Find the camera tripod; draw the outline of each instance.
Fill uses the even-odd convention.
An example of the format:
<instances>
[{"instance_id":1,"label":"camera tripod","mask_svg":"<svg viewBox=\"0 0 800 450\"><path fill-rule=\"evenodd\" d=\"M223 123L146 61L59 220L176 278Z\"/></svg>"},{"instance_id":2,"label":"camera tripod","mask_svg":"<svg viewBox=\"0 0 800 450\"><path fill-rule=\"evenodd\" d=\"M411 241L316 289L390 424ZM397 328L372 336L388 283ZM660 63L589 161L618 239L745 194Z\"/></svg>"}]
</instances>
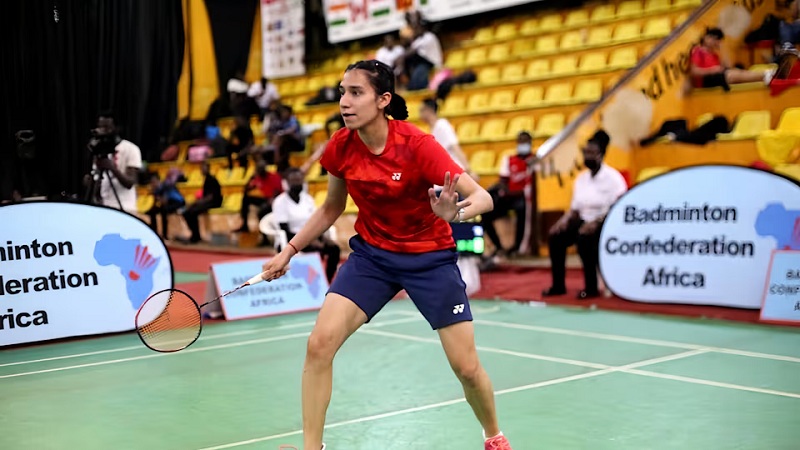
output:
<instances>
[{"instance_id":1,"label":"camera tripod","mask_svg":"<svg viewBox=\"0 0 800 450\"><path fill-rule=\"evenodd\" d=\"M107 177L110 186L120 210L123 210L121 201L112 181L112 175L110 174L108 169L101 169L97 168L90 171L91 181L87 187L84 200L85 203L92 205L98 204L97 200L98 190L102 185L103 179Z\"/></svg>"}]
</instances>

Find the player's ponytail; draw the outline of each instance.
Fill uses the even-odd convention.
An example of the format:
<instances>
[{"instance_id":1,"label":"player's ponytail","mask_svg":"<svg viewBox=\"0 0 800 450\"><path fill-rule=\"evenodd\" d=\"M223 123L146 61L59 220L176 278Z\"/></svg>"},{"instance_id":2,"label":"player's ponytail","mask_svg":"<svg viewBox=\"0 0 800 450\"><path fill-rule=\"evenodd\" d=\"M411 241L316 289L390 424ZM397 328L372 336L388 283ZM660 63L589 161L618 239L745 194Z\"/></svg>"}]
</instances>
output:
<instances>
[{"instance_id":1,"label":"player's ponytail","mask_svg":"<svg viewBox=\"0 0 800 450\"><path fill-rule=\"evenodd\" d=\"M376 60L362 60L348 66L346 71L357 69L364 70L368 75L369 80L377 95L381 95L387 92L391 94L391 98L390 103L385 110L385 114L391 116L397 120L404 120L408 118L408 112L406 102L402 97L395 92L395 75L393 69L384 63Z\"/></svg>"}]
</instances>

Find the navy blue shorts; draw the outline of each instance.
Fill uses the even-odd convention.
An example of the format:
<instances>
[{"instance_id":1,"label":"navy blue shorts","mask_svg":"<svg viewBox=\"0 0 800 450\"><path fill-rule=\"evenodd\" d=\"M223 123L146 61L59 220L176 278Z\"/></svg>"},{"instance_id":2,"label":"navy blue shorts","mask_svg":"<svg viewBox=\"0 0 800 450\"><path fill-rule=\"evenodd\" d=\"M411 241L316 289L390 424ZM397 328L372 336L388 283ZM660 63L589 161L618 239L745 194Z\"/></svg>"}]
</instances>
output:
<instances>
[{"instance_id":1,"label":"navy blue shorts","mask_svg":"<svg viewBox=\"0 0 800 450\"><path fill-rule=\"evenodd\" d=\"M332 283L328 292L341 295L351 300L364 311L368 318L368 322L401 290L405 289L411 299L434 330L456 323L473 320L466 292L466 287L457 264L458 253L454 250L443 250L417 254L391 252L377 248L365 242L359 235L350 238L350 246L353 251L347 260L340 268Z\"/></svg>"}]
</instances>

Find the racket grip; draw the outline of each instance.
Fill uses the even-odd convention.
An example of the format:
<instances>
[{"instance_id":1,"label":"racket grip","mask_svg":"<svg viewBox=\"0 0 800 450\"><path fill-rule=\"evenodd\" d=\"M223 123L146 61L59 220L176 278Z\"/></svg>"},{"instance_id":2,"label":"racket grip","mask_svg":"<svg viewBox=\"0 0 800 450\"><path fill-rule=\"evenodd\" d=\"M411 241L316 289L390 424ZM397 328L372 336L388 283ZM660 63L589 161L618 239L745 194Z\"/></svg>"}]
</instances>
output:
<instances>
[{"instance_id":1,"label":"racket grip","mask_svg":"<svg viewBox=\"0 0 800 450\"><path fill-rule=\"evenodd\" d=\"M258 275L254 276L245 283L250 286L261 282L264 281L260 272Z\"/></svg>"}]
</instances>

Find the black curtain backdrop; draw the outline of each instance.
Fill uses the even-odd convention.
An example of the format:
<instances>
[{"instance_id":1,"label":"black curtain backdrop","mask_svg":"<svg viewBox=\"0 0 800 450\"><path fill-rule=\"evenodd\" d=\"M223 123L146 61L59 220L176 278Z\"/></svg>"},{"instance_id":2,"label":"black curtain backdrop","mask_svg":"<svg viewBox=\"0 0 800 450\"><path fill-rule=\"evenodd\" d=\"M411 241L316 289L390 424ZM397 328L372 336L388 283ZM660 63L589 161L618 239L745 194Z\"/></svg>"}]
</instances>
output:
<instances>
[{"instance_id":1,"label":"black curtain backdrop","mask_svg":"<svg viewBox=\"0 0 800 450\"><path fill-rule=\"evenodd\" d=\"M181 0L12 0L4 4L5 13L0 21L4 38L0 71L3 100L0 106L0 130L3 134L0 151L2 199L9 198L12 187L20 189L23 182L28 182L26 194L39 193L54 196L62 194L83 196L81 180L92 164L85 146L99 111L113 109L122 136L138 145L145 160L157 160L161 149L160 142L168 137L176 119L177 83L180 75L184 44ZM32 129L36 135L36 159L32 161L17 157L14 133L23 128ZM21 169L35 167L32 172Z\"/></svg>"},{"instance_id":2,"label":"black curtain backdrop","mask_svg":"<svg viewBox=\"0 0 800 450\"><path fill-rule=\"evenodd\" d=\"M224 94L227 89L227 83L230 78L237 77L243 77L246 72L254 23L259 2L258 0L205 0L207 10L214 43L214 49L217 68L217 73L220 85L220 93Z\"/></svg>"}]
</instances>

